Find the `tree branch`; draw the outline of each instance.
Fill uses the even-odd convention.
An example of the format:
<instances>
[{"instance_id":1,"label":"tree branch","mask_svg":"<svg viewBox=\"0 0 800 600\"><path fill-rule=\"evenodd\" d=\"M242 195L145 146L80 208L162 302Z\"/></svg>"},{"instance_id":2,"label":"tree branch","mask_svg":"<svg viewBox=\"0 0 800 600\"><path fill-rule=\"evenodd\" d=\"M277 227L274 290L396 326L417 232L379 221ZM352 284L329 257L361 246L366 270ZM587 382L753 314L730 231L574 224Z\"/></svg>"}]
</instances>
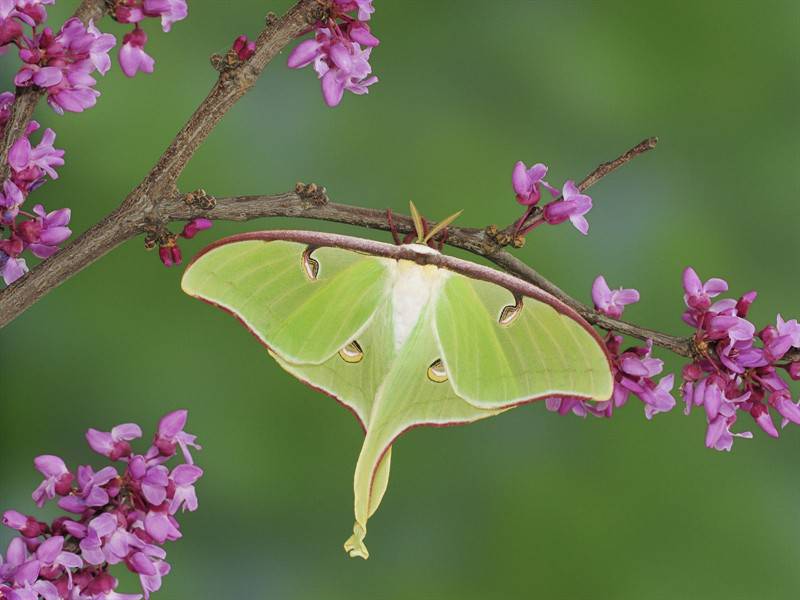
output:
<instances>
[{"instance_id":1,"label":"tree branch","mask_svg":"<svg viewBox=\"0 0 800 600\"><path fill-rule=\"evenodd\" d=\"M329 6L331 0L300 0L281 18L270 18L258 38L256 51L250 60L223 69L214 87L142 182L129 194L118 208L55 255L39 264L24 277L0 292L0 328L6 325L46 294L119 245L148 228L162 224L167 218L160 213L159 201L179 195L175 183L194 153L227 112L255 83L258 77L272 59L288 44L322 16ZM27 123L26 114L31 114L35 103L32 98L17 106L14 123ZM77 12L84 18L90 17L103 0L84 0ZM24 130L24 124L20 126L9 124L3 139L14 140L14 132ZM6 164L7 149L14 142L9 142L1 161Z\"/></svg>"},{"instance_id":2,"label":"tree branch","mask_svg":"<svg viewBox=\"0 0 800 600\"><path fill-rule=\"evenodd\" d=\"M0 181L7 179L9 174L9 166L7 159L11 146L23 135L26 128L33 116L35 109L45 92L37 87L29 87L23 88L17 87L16 92L16 98L10 112L9 119L0 138ZM101 17L105 9L105 0L82 0L73 16L79 18L85 23L92 19L97 19Z\"/></svg>"},{"instance_id":3,"label":"tree branch","mask_svg":"<svg viewBox=\"0 0 800 600\"><path fill-rule=\"evenodd\" d=\"M207 211L195 208L180 200L172 199L165 200L165 209L172 220L185 221L200 216L214 220L245 221L268 217L293 217L335 222L371 229L387 231L391 230L385 211L329 202L313 201L295 191L267 196L247 196L227 198L217 198L215 208ZM510 273L541 288L573 308L589 322L607 330L614 331L643 340L652 339L653 343L682 356L692 357L693 345L691 339L673 336L607 317L573 298L525 263L501 248L482 229L448 227L447 245L463 249L485 258ZM392 219L397 231L401 233L414 233L414 226L410 217L394 214Z\"/></svg>"}]
</instances>

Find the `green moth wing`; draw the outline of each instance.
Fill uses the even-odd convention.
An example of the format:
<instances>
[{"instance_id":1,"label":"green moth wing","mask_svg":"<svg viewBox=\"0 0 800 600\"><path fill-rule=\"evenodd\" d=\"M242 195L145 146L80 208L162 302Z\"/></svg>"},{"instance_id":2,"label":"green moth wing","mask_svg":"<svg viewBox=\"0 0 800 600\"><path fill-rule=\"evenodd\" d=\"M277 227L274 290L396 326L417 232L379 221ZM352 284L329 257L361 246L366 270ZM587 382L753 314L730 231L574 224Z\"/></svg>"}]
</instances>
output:
<instances>
[{"instance_id":1,"label":"green moth wing","mask_svg":"<svg viewBox=\"0 0 800 600\"><path fill-rule=\"evenodd\" d=\"M454 274L443 283L436 309L436 327L443 360L456 394L477 407L487 409L502 407L544 396L578 396L589 399L609 397L611 392L606 355L602 347L596 344L580 322L550 305L533 298L513 294L505 288L488 282Z\"/></svg>"},{"instance_id":2,"label":"green moth wing","mask_svg":"<svg viewBox=\"0 0 800 600\"><path fill-rule=\"evenodd\" d=\"M223 240L206 249L188 266L182 282L184 291L236 315L268 348L270 354L285 370L307 384L331 396L352 410L365 430L365 440L359 456L354 479L354 528L344 547L352 556L369 557L364 541L369 517L376 511L387 489L393 442L404 432L416 426L465 424L496 415L519 404L551 396L577 396L600 401L610 398L613 384L605 348L589 325L564 305L531 285L483 266L449 257L417 244L394 246L355 238L310 232L273 231L242 235Z\"/></svg>"},{"instance_id":3,"label":"green moth wing","mask_svg":"<svg viewBox=\"0 0 800 600\"><path fill-rule=\"evenodd\" d=\"M332 248L318 248L313 259L306 252L309 246L293 242L285 242L268 244L258 240L246 240L233 245L225 245L203 257L202 267L187 270L182 283L184 290L201 290L205 299L233 313L269 347L284 358L298 362L320 363L345 346L366 323L384 299L388 278L387 261L383 259L364 260L362 256Z\"/></svg>"}]
</instances>

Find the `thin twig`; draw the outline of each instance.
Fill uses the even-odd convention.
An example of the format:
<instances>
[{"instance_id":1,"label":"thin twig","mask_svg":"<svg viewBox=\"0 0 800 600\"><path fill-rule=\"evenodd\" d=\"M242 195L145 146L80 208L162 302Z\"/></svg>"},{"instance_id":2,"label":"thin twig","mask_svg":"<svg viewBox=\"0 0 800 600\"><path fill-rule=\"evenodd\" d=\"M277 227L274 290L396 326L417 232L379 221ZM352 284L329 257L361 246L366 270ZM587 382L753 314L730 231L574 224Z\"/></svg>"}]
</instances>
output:
<instances>
[{"instance_id":1,"label":"thin twig","mask_svg":"<svg viewBox=\"0 0 800 600\"><path fill-rule=\"evenodd\" d=\"M644 140L620 156L613 160L601 164L588 175L578 184L578 188L583 191L594 185L598 181L632 160L638 156L656 148L658 141L658 137L651 137Z\"/></svg>"},{"instance_id":2,"label":"thin twig","mask_svg":"<svg viewBox=\"0 0 800 600\"><path fill-rule=\"evenodd\" d=\"M658 137L651 137L642 141L613 160L601 164L585 177L577 186L580 191L584 192L602 179L638 156L656 148L658 141ZM522 223L515 222L493 236L500 245L504 246L518 242L517 232L527 233L543 222L544 212L542 206L537 206L530 209L530 213ZM555 200L561 200L564 196L560 196Z\"/></svg>"}]
</instances>

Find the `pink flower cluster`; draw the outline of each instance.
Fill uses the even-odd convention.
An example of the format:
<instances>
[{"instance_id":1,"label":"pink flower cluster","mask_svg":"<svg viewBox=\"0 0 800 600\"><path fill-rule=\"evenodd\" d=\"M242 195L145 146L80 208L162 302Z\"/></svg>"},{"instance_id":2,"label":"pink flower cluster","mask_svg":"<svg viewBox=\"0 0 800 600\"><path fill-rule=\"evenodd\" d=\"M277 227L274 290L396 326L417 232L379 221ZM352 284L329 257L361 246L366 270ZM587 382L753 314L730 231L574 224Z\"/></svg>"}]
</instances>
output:
<instances>
[{"instance_id":1,"label":"pink flower cluster","mask_svg":"<svg viewBox=\"0 0 800 600\"><path fill-rule=\"evenodd\" d=\"M170 32L173 23L185 19L188 15L188 6L186 0L115 0L112 14L113 18L120 23L134 24L134 29L126 34L123 39L123 44L119 52L119 65L127 77L134 77L138 72L153 73L155 61L144 49L149 38L139 24L147 18L160 18L163 32Z\"/></svg>"},{"instance_id":2,"label":"pink flower cluster","mask_svg":"<svg viewBox=\"0 0 800 600\"><path fill-rule=\"evenodd\" d=\"M58 113L80 112L94 106L100 94L95 88L94 71L104 75L111 69L110 51L117 44L114 35L101 33L91 20L87 25L77 18L68 19L57 33L48 27L38 29L47 19L45 5L53 4L55 0L0 0L0 50L15 44L23 64L13 80L17 87L37 87L46 91L48 104ZM0 275L8 286L28 272L27 260L21 256L27 250L40 259L49 258L72 233L68 226L71 214L69 208L48 212L38 203L29 212L21 208L27 196L48 178L58 178L55 168L63 165L64 150L54 149L55 132L45 129L39 144L33 147L29 137L40 128L38 122L32 121L21 138L14 143L8 157L11 175L0 191ZM119 55L120 67L130 78L140 71L153 72L154 60L143 50L148 38L139 25L145 18L160 18L163 31L168 32L174 22L184 19L188 13L187 0L116 0L110 3L113 19L135 26L125 37ZM14 100L14 94L4 92L0 97L0 127L7 123ZM165 263L180 263L180 251L175 244L161 255ZM200 220L188 224L181 236L190 238L199 230L211 226ZM251 56L255 46L244 38L236 41L239 56Z\"/></svg>"},{"instance_id":3,"label":"pink flower cluster","mask_svg":"<svg viewBox=\"0 0 800 600\"><path fill-rule=\"evenodd\" d=\"M198 502L194 486L204 471L193 464L190 448L198 448L194 437L184 431L188 412L181 410L169 414L161 419L151 447L143 456L133 452L130 442L143 436L141 429L135 424L120 425L107 432L90 429L85 437L93 450L124 466L122 473L110 465L95 472L90 466L81 466L73 473L58 456L38 456L33 463L45 479L32 494L37 506L42 507L49 500L57 498L59 507L74 516L61 516L48 524L16 511L6 511L2 523L20 534L11 541L5 556L0 555L0 598L12 600L138 600L143 596L116 593L118 582L109 572L111 565L123 564L139 577L145 599L161 588L162 578L170 572L163 544L181 538L177 512L197 510ZM170 469L165 465L180 452L185 462Z\"/></svg>"},{"instance_id":4,"label":"pink flower cluster","mask_svg":"<svg viewBox=\"0 0 800 600\"><path fill-rule=\"evenodd\" d=\"M0 275L8 285L27 273L27 264L22 255L26 250L40 259L49 258L72 233L68 226L71 215L70 209L64 208L48 213L41 204L35 204L29 213L22 207L30 192L42 185L48 178L55 179L59 177L55 169L64 164L64 150L54 148L55 134L52 129L45 129L38 144L34 146L30 138L41 127L35 120L28 125L24 135L13 144L9 152L10 177L4 182L0 196ZM15 99L12 93L2 93L0 97L0 133L7 122L10 106Z\"/></svg>"},{"instance_id":5,"label":"pink flower cluster","mask_svg":"<svg viewBox=\"0 0 800 600\"><path fill-rule=\"evenodd\" d=\"M19 87L37 86L46 90L48 103L60 115L65 111L80 112L95 105L100 92L95 89L96 81L91 75L95 70L105 75L112 65L108 54L117 42L113 35L101 33L91 21L86 27L77 17L65 22L58 34L48 27L37 33L35 28L30 36L22 35L15 42L19 47L19 55L24 64L13 81Z\"/></svg>"},{"instance_id":6,"label":"pink flower cluster","mask_svg":"<svg viewBox=\"0 0 800 600\"><path fill-rule=\"evenodd\" d=\"M311 64L321 81L322 93L326 104L331 107L337 106L341 101L345 90L360 95L368 93L370 86L379 80L372 74L372 68L369 62L372 49L380 44L379 40L373 35L367 22L374 11L371 0L335 0L327 20L316 25L314 37L300 43L289 55L288 64L290 68L302 68ZM357 17L349 15L352 11L357 11Z\"/></svg>"},{"instance_id":7,"label":"pink flower cluster","mask_svg":"<svg viewBox=\"0 0 800 600\"><path fill-rule=\"evenodd\" d=\"M55 0L0 0L0 47L8 44L17 42L22 36L26 25L34 28L44 22L47 18L46 5L54 4Z\"/></svg>"},{"instance_id":8,"label":"pink flower cluster","mask_svg":"<svg viewBox=\"0 0 800 600\"><path fill-rule=\"evenodd\" d=\"M524 236L542 223L556 225L569 220L575 228L584 235L588 234L589 225L585 215L592 209L592 198L582 193L571 179L563 184L561 192L544 180L549 169L545 164L538 163L529 168L521 161L516 163L512 173L512 183L518 203L526 207L525 211L515 225L515 235ZM541 218L533 219L532 223L527 222L536 210L542 196L542 188L546 189L554 199L545 205L541 213Z\"/></svg>"},{"instance_id":9,"label":"pink flower cluster","mask_svg":"<svg viewBox=\"0 0 800 600\"><path fill-rule=\"evenodd\" d=\"M727 281L715 278L703 282L692 268L687 268L682 276L686 308L682 320L696 331L693 338L698 357L683 368L681 394L685 404L685 414L689 415L693 407L703 407L707 421L706 447L723 451L730 451L735 437L752 438L750 431L736 433L731 430L741 415L746 414L768 435L777 438L780 434L772 416L779 416L781 429L790 423L800 424L800 402L793 402L789 381L800 380L800 361L787 356L792 349L800 349L800 324L794 319L788 321L778 314L775 325L768 325L759 331L747 318L749 308L756 298L756 292L749 292L736 299L715 299L728 290ZM623 337L608 332L604 340L611 358L615 382L613 397L608 402L592 403L579 398L554 398L547 401L548 409L555 412L611 417L614 409L623 406L632 394L643 401L647 418L659 413L670 411L676 405L671 393L675 377L669 374L656 383L653 378L664 370L662 361L651 357L652 342L622 350ZM611 318L620 318L625 306L639 301L639 293L633 289L611 290L601 275L594 282L592 293L595 309Z\"/></svg>"},{"instance_id":10,"label":"pink flower cluster","mask_svg":"<svg viewBox=\"0 0 800 600\"><path fill-rule=\"evenodd\" d=\"M751 438L751 432L732 433L732 428L740 415L748 414L759 427L770 436L777 438L780 433L773 420L773 411L778 415L782 428L791 422L800 425L800 407L793 400L787 379L800 379L800 363L784 360L791 348L800 349L800 324L794 319L787 321L778 314L775 325L768 325L757 332L754 324L747 319L749 308L756 298L756 292L749 292L737 299L714 299L728 290L728 283L721 279L701 280L693 269L687 268L683 275L684 298L687 308L682 319L695 330L694 341L700 356L683 369L684 384L681 389L688 415L692 407L703 406L708 424L705 445L718 450L731 450L734 437Z\"/></svg>"},{"instance_id":11,"label":"pink flower cluster","mask_svg":"<svg viewBox=\"0 0 800 600\"><path fill-rule=\"evenodd\" d=\"M632 395L638 397L644 404L645 415L649 420L656 414L672 410L676 403L671 393L674 383L674 376L670 374L656 382L654 378L663 371L663 361L652 357L652 342L622 350L623 337L608 333L604 340L610 356L615 385L612 398L608 401L597 403L589 402L579 398L553 398L546 401L547 409L563 415L570 412L580 416L591 414L598 417L612 417L614 409L624 406ZM592 296L595 307L598 311L614 318L621 317L625 306L639 301L639 292L634 289L610 289L604 277L598 276L592 286Z\"/></svg>"}]
</instances>

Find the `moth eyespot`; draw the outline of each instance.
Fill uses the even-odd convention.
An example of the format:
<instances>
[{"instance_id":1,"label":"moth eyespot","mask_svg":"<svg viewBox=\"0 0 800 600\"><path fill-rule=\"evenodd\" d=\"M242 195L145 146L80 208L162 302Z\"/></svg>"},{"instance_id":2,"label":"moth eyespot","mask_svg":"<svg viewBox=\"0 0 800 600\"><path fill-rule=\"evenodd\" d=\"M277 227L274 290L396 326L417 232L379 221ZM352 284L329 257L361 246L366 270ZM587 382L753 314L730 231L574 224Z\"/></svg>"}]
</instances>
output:
<instances>
[{"instance_id":1,"label":"moth eyespot","mask_svg":"<svg viewBox=\"0 0 800 600\"><path fill-rule=\"evenodd\" d=\"M427 371L427 377L432 381L436 383L442 383L448 380L448 375L445 367L442 361L439 359L432 363L429 367Z\"/></svg>"},{"instance_id":2,"label":"moth eyespot","mask_svg":"<svg viewBox=\"0 0 800 600\"><path fill-rule=\"evenodd\" d=\"M499 318L499 324L504 325L509 325L520 314L523 307L523 302L522 297L516 297L516 304L504 307Z\"/></svg>"},{"instance_id":3,"label":"moth eyespot","mask_svg":"<svg viewBox=\"0 0 800 600\"><path fill-rule=\"evenodd\" d=\"M319 262L311 257L311 255L316 248L311 246L308 246L302 255L302 263L303 269L307 276L311 280L316 280L320 270L320 266Z\"/></svg>"},{"instance_id":4,"label":"moth eyespot","mask_svg":"<svg viewBox=\"0 0 800 600\"><path fill-rule=\"evenodd\" d=\"M352 363L358 363L362 361L364 357L364 352L358 342L354 340L339 351L339 355L345 362Z\"/></svg>"}]
</instances>

